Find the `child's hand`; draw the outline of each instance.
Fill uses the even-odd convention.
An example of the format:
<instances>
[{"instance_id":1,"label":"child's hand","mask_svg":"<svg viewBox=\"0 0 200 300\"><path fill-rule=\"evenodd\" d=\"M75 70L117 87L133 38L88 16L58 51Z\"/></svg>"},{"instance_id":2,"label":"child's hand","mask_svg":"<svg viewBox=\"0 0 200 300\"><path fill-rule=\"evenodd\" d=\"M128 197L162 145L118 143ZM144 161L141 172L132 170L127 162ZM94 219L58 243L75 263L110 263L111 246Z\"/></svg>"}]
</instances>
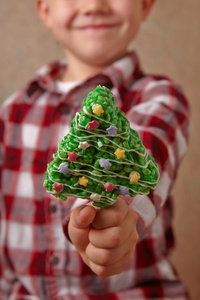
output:
<instances>
[{"instance_id":1,"label":"child's hand","mask_svg":"<svg viewBox=\"0 0 200 300\"><path fill-rule=\"evenodd\" d=\"M124 271L125 268L128 267L132 260L136 244L138 240L138 234L136 230L137 214L121 199L119 197L115 204L106 208L97 210L93 207L89 205L76 208L72 213L71 216L68 229L69 235L72 242L79 252L83 260L97 275L105 277L119 274Z\"/></svg>"}]
</instances>

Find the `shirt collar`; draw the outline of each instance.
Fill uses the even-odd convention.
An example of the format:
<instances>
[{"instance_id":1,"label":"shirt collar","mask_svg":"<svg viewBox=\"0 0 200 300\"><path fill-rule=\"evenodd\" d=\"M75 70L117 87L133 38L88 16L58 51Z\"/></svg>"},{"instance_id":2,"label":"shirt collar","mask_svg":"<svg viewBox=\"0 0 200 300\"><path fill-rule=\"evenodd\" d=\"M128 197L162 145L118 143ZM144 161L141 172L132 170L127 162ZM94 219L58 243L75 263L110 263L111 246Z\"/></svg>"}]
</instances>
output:
<instances>
[{"instance_id":1,"label":"shirt collar","mask_svg":"<svg viewBox=\"0 0 200 300\"><path fill-rule=\"evenodd\" d=\"M96 75L91 77L84 81L80 82L80 84L73 89L77 90L80 89L84 89L89 90L87 92L91 91L94 85L94 89L97 85L105 85L109 88L113 88L117 94L117 98L122 98L123 91L128 89L132 85L136 78L140 68L139 63L137 56L135 52L130 52L124 57L114 63L110 66L104 69L103 71ZM49 64L44 66L37 71L36 76L29 84L26 90L26 100L31 101L37 97L31 97L35 92L39 90L48 91L52 92L56 94L60 94L55 81L59 80L66 69L67 65L65 60L61 60Z\"/></svg>"},{"instance_id":2,"label":"shirt collar","mask_svg":"<svg viewBox=\"0 0 200 300\"><path fill-rule=\"evenodd\" d=\"M117 61L103 71L102 74L104 74L108 76L111 80L113 84L116 88L125 87L125 88L129 88L132 83L134 82L136 73L138 72L139 68L139 61L137 56L135 52L131 52L121 59Z\"/></svg>"}]
</instances>

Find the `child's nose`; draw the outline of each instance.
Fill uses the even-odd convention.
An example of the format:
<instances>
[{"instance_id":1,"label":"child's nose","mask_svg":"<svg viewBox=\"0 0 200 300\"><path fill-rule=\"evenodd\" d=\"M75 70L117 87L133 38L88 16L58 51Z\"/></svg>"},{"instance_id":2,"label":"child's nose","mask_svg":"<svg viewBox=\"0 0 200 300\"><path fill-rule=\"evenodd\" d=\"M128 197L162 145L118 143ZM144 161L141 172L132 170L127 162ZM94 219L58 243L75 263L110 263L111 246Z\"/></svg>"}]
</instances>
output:
<instances>
[{"instance_id":1,"label":"child's nose","mask_svg":"<svg viewBox=\"0 0 200 300\"><path fill-rule=\"evenodd\" d=\"M79 6L81 13L86 14L106 14L110 12L109 0L79 0Z\"/></svg>"}]
</instances>

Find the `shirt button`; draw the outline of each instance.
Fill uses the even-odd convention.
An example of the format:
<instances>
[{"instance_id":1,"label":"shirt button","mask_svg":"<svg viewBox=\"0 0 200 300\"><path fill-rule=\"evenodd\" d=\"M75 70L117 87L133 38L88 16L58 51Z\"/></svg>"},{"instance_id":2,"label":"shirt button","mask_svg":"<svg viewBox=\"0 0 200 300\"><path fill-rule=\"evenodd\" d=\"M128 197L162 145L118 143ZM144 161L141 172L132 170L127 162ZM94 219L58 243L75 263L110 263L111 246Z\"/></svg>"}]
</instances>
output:
<instances>
[{"instance_id":1,"label":"shirt button","mask_svg":"<svg viewBox=\"0 0 200 300\"><path fill-rule=\"evenodd\" d=\"M50 204L49 207L49 212L54 213L58 210L57 209L56 205L52 204Z\"/></svg>"},{"instance_id":2,"label":"shirt button","mask_svg":"<svg viewBox=\"0 0 200 300\"><path fill-rule=\"evenodd\" d=\"M68 106L63 106L62 109L62 113L65 114L69 114L70 112L70 107Z\"/></svg>"},{"instance_id":3,"label":"shirt button","mask_svg":"<svg viewBox=\"0 0 200 300\"><path fill-rule=\"evenodd\" d=\"M50 263L53 265L57 265L59 262L59 258L55 255L53 255L50 259Z\"/></svg>"}]
</instances>

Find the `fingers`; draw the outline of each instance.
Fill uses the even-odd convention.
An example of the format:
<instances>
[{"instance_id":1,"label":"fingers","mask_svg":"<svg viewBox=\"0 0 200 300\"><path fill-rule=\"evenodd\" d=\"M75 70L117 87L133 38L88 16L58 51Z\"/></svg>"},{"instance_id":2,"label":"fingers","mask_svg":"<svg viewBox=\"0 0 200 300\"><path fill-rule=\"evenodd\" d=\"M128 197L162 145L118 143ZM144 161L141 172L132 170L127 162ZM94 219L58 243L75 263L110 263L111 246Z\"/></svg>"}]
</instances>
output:
<instances>
[{"instance_id":1,"label":"fingers","mask_svg":"<svg viewBox=\"0 0 200 300\"><path fill-rule=\"evenodd\" d=\"M90 206L80 206L73 211L70 217L69 225L68 226L68 230L69 236L72 242L77 249L80 253L84 251L87 246L89 242L89 237L88 239L90 228L91 230L91 224L95 217L96 213L96 211L94 207Z\"/></svg>"},{"instance_id":2,"label":"fingers","mask_svg":"<svg viewBox=\"0 0 200 300\"><path fill-rule=\"evenodd\" d=\"M81 206L76 208L72 213L70 217L70 221L72 225L73 226L82 229L87 228L93 221L96 215L96 211L94 207L87 205L83 205Z\"/></svg>"},{"instance_id":3,"label":"fingers","mask_svg":"<svg viewBox=\"0 0 200 300\"><path fill-rule=\"evenodd\" d=\"M135 245L133 244L128 247L127 246L127 250L124 249L124 245L123 244L116 248L110 249L101 248L97 248L90 243L87 247L86 250L86 254L89 259L95 264L103 266L109 266L114 264L118 262L128 253L133 253L134 251L133 246L135 249Z\"/></svg>"},{"instance_id":4,"label":"fingers","mask_svg":"<svg viewBox=\"0 0 200 300\"><path fill-rule=\"evenodd\" d=\"M112 219L114 222L121 223L118 225L102 229L91 228L89 235L89 243L85 251L90 267L97 275L105 277L115 275L120 273L125 270L132 261L135 249L138 239L138 234L136 229L137 215L134 211L132 211L127 205L128 209L126 213L124 209L122 216L126 216L124 218ZM120 203L118 207L121 205Z\"/></svg>"},{"instance_id":5,"label":"fingers","mask_svg":"<svg viewBox=\"0 0 200 300\"><path fill-rule=\"evenodd\" d=\"M125 221L123 225L122 223L122 226L117 226L103 229L99 230L92 228L91 229L89 233L89 239L92 245L93 245L98 248L106 248L108 249L120 246L128 237L130 235L130 231L128 230L124 231L124 229L126 226L127 221Z\"/></svg>"},{"instance_id":6,"label":"fingers","mask_svg":"<svg viewBox=\"0 0 200 300\"><path fill-rule=\"evenodd\" d=\"M118 197L117 201L111 206L107 207L103 209L98 210L96 215L95 219L92 224L95 229L102 229L110 227L117 226L123 222L123 221L126 217L128 209L128 207L125 201L122 199Z\"/></svg>"},{"instance_id":7,"label":"fingers","mask_svg":"<svg viewBox=\"0 0 200 300\"><path fill-rule=\"evenodd\" d=\"M123 221L119 225L102 229L91 228L90 232L89 233L89 240L91 244L98 248L102 248L109 249L118 247L122 244L127 240L132 240L132 237L137 236L136 225L137 220L137 216L133 211L129 209ZM92 224L93 225L94 221Z\"/></svg>"},{"instance_id":8,"label":"fingers","mask_svg":"<svg viewBox=\"0 0 200 300\"><path fill-rule=\"evenodd\" d=\"M72 242L79 252L82 257L84 262L99 276L110 276L121 273L131 262L132 260L138 238L138 235L136 229L137 215L120 197L113 206L98 210L90 205L78 207L72 212L69 224L69 235Z\"/></svg>"},{"instance_id":9,"label":"fingers","mask_svg":"<svg viewBox=\"0 0 200 300\"><path fill-rule=\"evenodd\" d=\"M130 265L133 258L133 254L131 252L127 252L118 262L108 265L103 265L97 264L90 260L90 261L89 265L92 271L99 276L103 277L107 277L119 274L123 271Z\"/></svg>"},{"instance_id":10,"label":"fingers","mask_svg":"<svg viewBox=\"0 0 200 300\"><path fill-rule=\"evenodd\" d=\"M138 235L136 230L135 229L129 238L125 241L120 246L112 248L98 248L90 243L88 245L85 252L87 259L89 267L91 268L93 272L100 276L105 277L111 276L119 274L125 270L132 262L135 249L138 239Z\"/></svg>"}]
</instances>

